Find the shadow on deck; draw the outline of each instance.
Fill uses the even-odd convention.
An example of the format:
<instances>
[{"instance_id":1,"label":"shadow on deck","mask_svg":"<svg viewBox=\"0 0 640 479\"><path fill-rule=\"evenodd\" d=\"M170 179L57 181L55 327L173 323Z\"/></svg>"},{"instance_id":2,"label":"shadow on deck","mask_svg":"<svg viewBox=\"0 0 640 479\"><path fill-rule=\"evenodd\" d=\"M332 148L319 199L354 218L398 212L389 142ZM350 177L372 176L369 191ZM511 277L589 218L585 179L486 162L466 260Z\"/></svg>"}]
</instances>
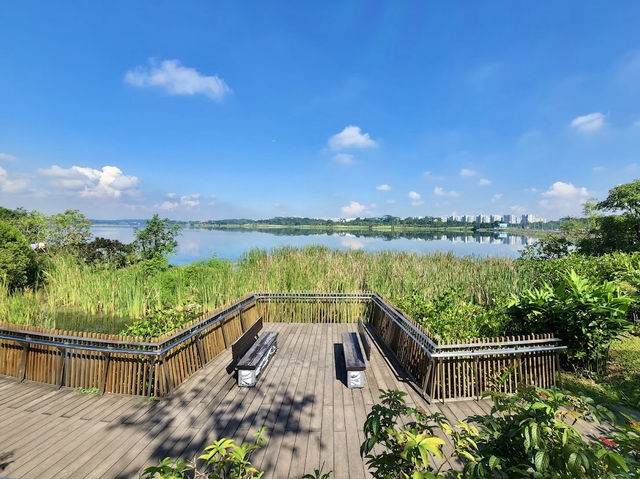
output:
<instances>
[{"instance_id":1,"label":"shadow on deck","mask_svg":"<svg viewBox=\"0 0 640 479\"><path fill-rule=\"evenodd\" d=\"M60 390L38 383L17 383L15 379L0 376L0 474L9 477L41 478L64 477L128 478L137 477L142 469L167 457L193 458L216 438L229 437L239 442L252 441L254 433L264 425L267 429L268 444L254 455L254 465L267 471L265 476L274 478L299 477L324 464L325 470L334 470L334 478L369 477L358 449L363 440L362 428L366 415L379 396L379 389L398 389L407 393L407 403L425 408L429 412L441 412L453 423L472 415L487 413L491 408L487 402L466 401L442 404L429 404L423 400L411 380L397 363L385 354L375 342L364 389L346 389L340 333L355 330L355 324L293 324L271 323L265 325L265 330L279 331L279 350L255 388L238 388L227 368L231 361L231 352L227 350L190 378L169 398L150 402L140 397L83 395L74 390Z\"/></svg>"}]
</instances>

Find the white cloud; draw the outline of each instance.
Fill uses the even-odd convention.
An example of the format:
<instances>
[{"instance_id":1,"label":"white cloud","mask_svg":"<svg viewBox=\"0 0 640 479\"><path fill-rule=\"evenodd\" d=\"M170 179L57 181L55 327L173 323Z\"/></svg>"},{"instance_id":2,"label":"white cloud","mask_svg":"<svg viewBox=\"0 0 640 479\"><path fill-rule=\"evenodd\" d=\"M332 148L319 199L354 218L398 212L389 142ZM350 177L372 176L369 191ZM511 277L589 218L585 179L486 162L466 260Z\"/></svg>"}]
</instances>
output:
<instances>
[{"instance_id":1,"label":"white cloud","mask_svg":"<svg viewBox=\"0 0 640 479\"><path fill-rule=\"evenodd\" d=\"M195 193L193 194L181 196L180 200L180 204L188 208L192 208L198 206L200 203L200 199L201 195L199 193Z\"/></svg>"},{"instance_id":2,"label":"white cloud","mask_svg":"<svg viewBox=\"0 0 640 479\"><path fill-rule=\"evenodd\" d=\"M519 214L523 214L527 211L526 208L523 207L518 205L515 205L510 207L510 209L512 213Z\"/></svg>"},{"instance_id":3,"label":"white cloud","mask_svg":"<svg viewBox=\"0 0 640 479\"><path fill-rule=\"evenodd\" d=\"M584 132L588 132L595 131L599 129L604 126L605 115L599 112L596 112L585 115L576 117L570 124L570 126L580 131Z\"/></svg>"},{"instance_id":4,"label":"white cloud","mask_svg":"<svg viewBox=\"0 0 640 479\"><path fill-rule=\"evenodd\" d=\"M224 80L215 75L209 76L203 75L195 69L183 66L179 60L164 60L159 64L152 58L147 66L139 66L126 72L124 79L126 83L139 87L159 87L165 89L170 95L189 95L202 94L214 100L220 100L232 91Z\"/></svg>"},{"instance_id":5,"label":"white cloud","mask_svg":"<svg viewBox=\"0 0 640 479\"><path fill-rule=\"evenodd\" d=\"M376 185L376 190L381 191L390 191L392 188L387 184L382 184L377 186Z\"/></svg>"},{"instance_id":6,"label":"white cloud","mask_svg":"<svg viewBox=\"0 0 640 479\"><path fill-rule=\"evenodd\" d=\"M422 175L423 178L430 181L436 182L445 180L445 177L441 175L435 175L430 171L424 171Z\"/></svg>"},{"instance_id":7,"label":"white cloud","mask_svg":"<svg viewBox=\"0 0 640 479\"><path fill-rule=\"evenodd\" d=\"M329 138L328 143L331 149L336 150L340 150L350 148L369 148L377 146L376 141L372 139L368 133L363 133L360 127L351 125L349 125L342 130L341 132L334 135Z\"/></svg>"},{"instance_id":8,"label":"white cloud","mask_svg":"<svg viewBox=\"0 0 640 479\"><path fill-rule=\"evenodd\" d=\"M342 214L346 216L352 216L357 215L363 212L365 208L365 206L355 201L351 201L350 204L341 208Z\"/></svg>"},{"instance_id":9,"label":"white cloud","mask_svg":"<svg viewBox=\"0 0 640 479\"><path fill-rule=\"evenodd\" d=\"M47 169L40 169L36 171L42 175L50 178L50 184L56 187L73 192L77 193L82 197L111 198L120 198L123 193L128 194L133 194L138 183L138 177L125 175L118 167L112 166L103 166L101 170L85 167L73 166L67 169L54 165Z\"/></svg>"},{"instance_id":10,"label":"white cloud","mask_svg":"<svg viewBox=\"0 0 640 479\"><path fill-rule=\"evenodd\" d=\"M395 204L396 202L396 200L394 199L393 199L386 200L386 203L389 204Z\"/></svg>"},{"instance_id":11,"label":"white cloud","mask_svg":"<svg viewBox=\"0 0 640 479\"><path fill-rule=\"evenodd\" d=\"M28 180L24 179L10 179L7 172L4 168L0 167L0 192L9 193L15 193L23 191L28 185Z\"/></svg>"},{"instance_id":12,"label":"white cloud","mask_svg":"<svg viewBox=\"0 0 640 479\"><path fill-rule=\"evenodd\" d=\"M501 200L503 196L503 194L501 193L497 193L492 196L491 201L493 203L495 203Z\"/></svg>"},{"instance_id":13,"label":"white cloud","mask_svg":"<svg viewBox=\"0 0 640 479\"><path fill-rule=\"evenodd\" d=\"M352 154L344 153L338 153L334 155L333 159L337 162L344 165L350 165L355 163L355 158Z\"/></svg>"},{"instance_id":14,"label":"white cloud","mask_svg":"<svg viewBox=\"0 0 640 479\"><path fill-rule=\"evenodd\" d=\"M164 201L163 203L154 205L154 208L161 210L168 211L172 211L176 210L180 205L188 209L193 208L200 205L200 200L201 196L199 193L195 193L178 197L177 193L169 193L165 196L175 201ZM214 195L210 195L211 197Z\"/></svg>"},{"instance_id":15,"label":"white cloud","mask_svg":"<svg viewBox=\"0 0 640 479\"><path fill-rule=\"evenodd\" d=\"M557 181L546 191L541 194L542 198L539 202L539 205L547 210L552 211L556 216L560 217L568 215L575 215L580 213L584 204L590 195L589 191L584 187L575 187L572 183L568 183Z\"/></svg>"},{"instance_id":16,"label":"white cloud","mask_svg":"<svg viewBox=\"0 0 640 479\"><path fill-rule=\"evenodd\" d=\"M474 170L466 168L464 168L460 170L459 175L463 177L472 177L476 175L478 173Z\"/></svg>"},{"instance_id":17,"label":"white cloud","mask_svg":"<svg viewBox=\"0 0 640 479\"><path fill-rule=\"evenodd\" d=\"M605 168L601 166L594 166L593 168L592 166L592 171L595 172L601 172L605 170Z\"/></svg>"},{"instance_id":18,"label":"white cloud","mask_svg":"<svg viewBox=\"0 0 640 479\"><path fill-rule=\"evenodd\" d=\"M640 119L638 120L636 120L633 124L634 127L639 128L640 128Z\"/></svg>"},{"instance_id":19,"label":"white cloud","mask_svg":"<svg viewBox=\"0 0 640 479\"><path fill-rule=\"evenodd\" d=\"M163 203L159 205L155 205L155 208L166 211L172 211L176 209L179 205L179 202L165 201Z\"/></svg>"},{"instance_id":20,"label":"white cloud","mask_svg":"<svg viewBox=\"0 0 640 479\"><path fill-rule=\"evenodd\" d=\"M0 153L0 160L3 161L15 161L17 158L15 156L5 153Z\"/></svg>"},{"instance_id":21,"label":"white cloud","mask_svg":"<svg viewBox=\"0 0 640 479\"><path fill-rule=\"evenodd\" d=\"M421 198L420 194L414 191L410 191L408 195L408 197L412 200L411 203L412 206L418 206L424 204L424 202Z\"/></svg>"},{"instance_id":22,"label":"white cloud","mask_svg":"<svg viewBox=\"0 0 640 479\"><path fill-rule=\"evenodd\" d=\"M445 196L451 197L455 197L459 196L459 193L455 191L445 191L443 188L439 187L435 187L433 191L434 195L442 197L447 197Z\"/></svg>"},{"instance_id":23,"label":"white cloud","mask_svg":"<svg viewBox=\"0 0 640 479\"><path fill-rule=\"evenodd\" d=\"M490 180L485 178L482 178L478 181L478 185L481 186L487 186L491 184L491 182Z\"/></svg>"}]
</instances>

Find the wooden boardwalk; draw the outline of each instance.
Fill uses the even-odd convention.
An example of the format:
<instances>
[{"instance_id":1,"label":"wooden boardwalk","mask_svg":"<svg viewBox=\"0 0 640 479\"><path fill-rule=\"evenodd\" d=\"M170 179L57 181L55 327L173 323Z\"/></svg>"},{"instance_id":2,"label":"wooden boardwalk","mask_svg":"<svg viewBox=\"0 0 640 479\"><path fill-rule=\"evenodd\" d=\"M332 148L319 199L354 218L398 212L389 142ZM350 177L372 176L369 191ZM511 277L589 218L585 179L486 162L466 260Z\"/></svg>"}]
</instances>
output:
<instances>
[{"instance_id":1,"label":"wooden boardwalk","mask_svg":"<svg viewBox=\"0 0 640 479\"><path fill-rule=\"evenodd\" d=\"M363 438L362 427L367 413L378 398L378 389L399 389L408 393L408 403L424 407L429 412L441 411L453 424L471 415L488 413L490 406L487 402L466 401L442 404L428 404L422 399L401 369L383 353L375 342L364 389L348 390L344 384L345 375L341 344L341 332L356 330L356 324L292 324L270 323L264 329L280 332L279 350L255 388L238 388L228 367L231 362L231 350L225 351L176 390L170 398L149 402L143 398L127 396L81 394L74 390L61 390L38 383L18 383L14 378L0 377L0 477L21 478L134 478L146 466L158 462L166 456L192 458L215 439L223 436L251 442L253 433L264 425L267 429L268 444L254 456L254 463L268 472L264 476L278 479L287 477L298 478L323 464L326 470L333 469L335 478L369 477L358 451Z\"/></svg>"}]
</instances>

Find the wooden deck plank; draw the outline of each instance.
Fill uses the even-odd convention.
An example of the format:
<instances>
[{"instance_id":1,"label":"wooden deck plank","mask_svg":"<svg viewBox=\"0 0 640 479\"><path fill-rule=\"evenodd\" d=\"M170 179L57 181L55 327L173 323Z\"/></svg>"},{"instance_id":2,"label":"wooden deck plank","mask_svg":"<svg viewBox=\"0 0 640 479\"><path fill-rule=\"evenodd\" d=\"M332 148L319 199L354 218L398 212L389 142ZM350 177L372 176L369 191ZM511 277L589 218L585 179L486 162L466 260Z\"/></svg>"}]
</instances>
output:
<instances>
[{"instance_id":1,"label":"wooden deck plank","mask_svg":"<svg viewBox=\"0 0 640 479\"><path fill-rule=\"evenodd\" d=\"M256 430L266 424L269 443L255 456L256 464L266 469L265 477L298 477L324 465L324 471L334 470L333 477L371 477L358 453L363 437L362 426L372 404L378 401L378 389L398 389L407 393L406 399L409 404L423 407L428 412L443 412L451 422L491 410L490 400L427 404L421 397L419 389L376 341L372 341L372 356L365 374L365 388L349 390L344 383L344 367L340 346L342 332L357 331L357 324L301 324L265 323L265 330L280 332L279 350L255 388L238 388L227 368L231 362L230 350L224 351L175 390L173 396L149 403L143 398L115 395L81 395L76 391L27 381L20 384L15 378L0 377L0 451L7 455L6 466L1 472L3 476L32 478L69 477L131 478L137 476L143 467L159 462L164 454L190 458L215 438L230 437L240 442L251 441ZM600 434L597 425L585 423L577 427L586 435ZM451 450L448 442L444 450Z\"/></svg>"}]
</instances>

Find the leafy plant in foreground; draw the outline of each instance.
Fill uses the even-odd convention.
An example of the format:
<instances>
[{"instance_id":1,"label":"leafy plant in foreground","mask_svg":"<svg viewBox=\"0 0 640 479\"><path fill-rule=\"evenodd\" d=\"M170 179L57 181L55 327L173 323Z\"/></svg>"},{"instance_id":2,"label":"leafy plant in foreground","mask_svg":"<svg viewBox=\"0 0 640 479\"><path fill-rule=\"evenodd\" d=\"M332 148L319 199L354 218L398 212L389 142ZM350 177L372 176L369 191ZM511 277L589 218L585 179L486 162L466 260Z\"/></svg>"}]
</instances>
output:
<instances>
[{"instance_id":1,"label":"leafy plant in foreground","mask_svg":"<svg viewBox=\"0 0 640 479\"><path fill-rule=\"evenodd\" d=\"M445 463L450 463L451 457L444 458L442 450L445 441L434 433L441 428L452 432L443 415L439 413L428 415L422 410L407 406L404 397L406 393L390 390L381 390L381 403L374 405L366 420L363 428L365 439L360 448L360 454L364 458L374 478L441 478L446 476L440 472ZM398 427L402 420L409 420L404 427ZM440 466L435 465L435 458L442 460Z\"/></svg>"},{"instance_id":2,"label":"leafy plant in foreground","mask_svg":"<svg viewBox=\"0 0 640 479\"><path fill-rule=\"evenodd\" d=\"M477 423L478 433L474 440L478 449L468 451L474 459L465 462L462 477L475 478L511 477L518 478L586 478L625 477L632 470L624 456L609 446L613 440L603 437L601 442L586 442L575 427L575 423L580 419L592 418L597 419L612 415L608 410L594 405L592 400L569 395L557 389L544 389L532 387L522 387L516 395L510 396L500 393L491 392L484 395L491 396L494 404L490 415L470 417L469 422Z\"/></svg>"},{"instance_id":3,"label":"leafy plant in foreground","mask_svg":"<svg viewBox=\"0 0 640 479\"><path fill-rule=\"evenodd\" d=\"M596 371L600 370L606 363L609 346L620 334L632 328L626 317L627 310L632 299L623 294L615 283L606 281L601 283L585 278L572 271L564 275L555 287L545 282L541 287L527 290L519 296L514 296L507 311L516 323L512 326L517 332L544 333L552 331L563 340L563 344L567 346L567 355L570 362L574 367L584 367Z\"/></svg>"},{"instance_id":4,"label":"leafy plant in foreground","mask_svg":"<svg viewBox=\"0 0 640 479\"><path fill-rule=\"evenodd\" d=\"M265 472L259 470L251 464L251 456L254 451L266 444L267 440L264 434L266 428L262 427L257 433L253 444L244 443L238 446L233 439L221 438L205 448L204 453L197 459L204 462L204 466L200 468L196 459L190 462L168 458L163 459L160 464L146 468L142 474L142 479L183 479L191 476L197 479L260 479Z\"/></svg>"}]
</instances>

